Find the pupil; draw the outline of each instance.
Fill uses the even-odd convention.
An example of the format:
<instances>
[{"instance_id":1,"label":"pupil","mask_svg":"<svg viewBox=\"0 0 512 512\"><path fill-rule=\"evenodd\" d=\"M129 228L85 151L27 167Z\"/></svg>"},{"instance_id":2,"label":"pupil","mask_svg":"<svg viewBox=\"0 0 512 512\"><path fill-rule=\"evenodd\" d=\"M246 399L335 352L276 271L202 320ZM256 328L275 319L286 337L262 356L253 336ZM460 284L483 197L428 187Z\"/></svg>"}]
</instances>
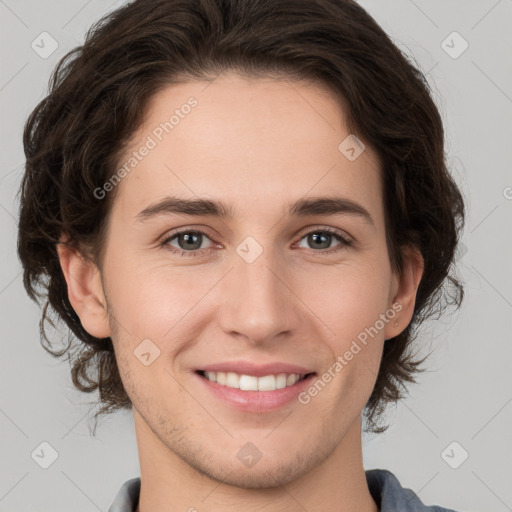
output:
<instances>
[{"instance_id":1,"label":"pupil","mask_svg":"<svg viewBox=\"0 0 512 512\"><path fill-rule=\"evenodd\" d=\"M181 236L184 236L186 248L190 249L191 248L193 249L198 248L201 244L197 242L199 238L198 234L185 234ZM198 247L190 247L196 244L198 244Z\"/></svg>"},{"instance_id":2,"label":"pupil","mask_svg":"<svg viewBox=\"0 0 512 512\"><path fill-rule=\"evenodd\" d=\"M321 248L328 248L330 244L325 240L329 240L331 235L329 234L324 233L320 234L316 234L310 235L310 238L316 243L318 243L319 239L322 239L323 241L324 242L320 241L320 246L322 243L327 245L326 246Z\"/></svg>"}]
</instances>

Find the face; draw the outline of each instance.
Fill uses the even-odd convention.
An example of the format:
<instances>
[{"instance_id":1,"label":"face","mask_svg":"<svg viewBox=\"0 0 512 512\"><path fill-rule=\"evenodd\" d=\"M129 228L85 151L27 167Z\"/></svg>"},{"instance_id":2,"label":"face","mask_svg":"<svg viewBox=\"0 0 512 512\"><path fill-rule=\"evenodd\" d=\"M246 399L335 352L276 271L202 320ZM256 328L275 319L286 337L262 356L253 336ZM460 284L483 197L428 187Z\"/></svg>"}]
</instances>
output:
<instances>
[{"instance_id":1,"label":"face","mask_svg":"<svg viewBox=\"0 0 512 512\"><path fill-rule=\"evenodd\" d=\"M399 278L391 271L385 235L382 183L377 155L369 146L355 159L361 148L348 141L339 146L350 135L341 105L331 93L317 86L271 79L248 79L227 73L213 81L170 85L152 98L144 123L135 135L121 165L138 151L137 161L118 184L109 222L102 271L102 292L108 307L108 335L112 336L121 377L132 403L139 435L161 444L160 457L174 456L208 477L243 487L273 486L294 480L336 452L360 421L361 411L373 390L385 339L397 335L403 327L392 326L401 313L392 309L401 290ZM210 374L222 383L210 382L197 371L223 363L240 375L276 375L259 381L243 377L244 387L284 381L277 375L294 373L290 367L262 368L268 364L296 365L300 374L314 374L292 386L271 391L235 390L224 384L220 374ZM227 216L212 215L211 209L182 212L170 199L203 200L224 205ZM303 203L321 198L338 200L336 209L324 202L308 208ZM161 127L178 108L172 129ZM242 361L255 367L236 366ZM304 202L289 212L295 202ZM228 376L228 384L239 380Z\"/></svg>"}]
</instances>

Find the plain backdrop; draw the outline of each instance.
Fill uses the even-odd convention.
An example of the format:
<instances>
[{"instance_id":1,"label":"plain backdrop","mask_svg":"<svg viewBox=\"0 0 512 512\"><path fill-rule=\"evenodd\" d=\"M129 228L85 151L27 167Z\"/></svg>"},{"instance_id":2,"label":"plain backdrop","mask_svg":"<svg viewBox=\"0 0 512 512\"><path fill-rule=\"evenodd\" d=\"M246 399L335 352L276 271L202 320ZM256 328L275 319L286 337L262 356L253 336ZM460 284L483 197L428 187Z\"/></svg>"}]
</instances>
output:
<instances>
[{"instance_id":1,"label":"plain backdrop","mask_svg":"<svg viewBox=\"0 0 512 512\"><path fill-rule=\"evenodd\" d=\"M430 323L416 343L423 352L433 352L428 362L429 371L419 376L419 383L409 387L408 397L386 411L390 427L386 434L363 436L365 469L386 468L395 473L402 485L415 491L425 504L437 504L460 511L512 511L512 388L511 384L512 276L511 270L512 178L510 163L512 96L512 70L508 56L512 47L512 2L508 0L391 0L366 0L361 2L404 52L425 72L445 123L449 167L467 199L467 224L458 256L459 274L466 286L466 298L461 310ZM46 93L50 72L63 55L83 41L86 30L101 16L123 3L104 0L0 0L1 32L0 106L1 112L0 224L1 228L0 304L1 326L0 391L0 511L23 512L106 511L124 480L140 475L132 412L114 414L99 424L95 438L89 434L96 395L82 395L73 389L67 359L53 359L39 344L40 308L28 299L22 285L21 267L16 254L18 191L24 163L22 131L27 116ZM46 52L58 45L51 55L43 55L32 48L44 36ZM55 461L44 470L36 455L42 451Z\"/></svg>"}]
</instances>

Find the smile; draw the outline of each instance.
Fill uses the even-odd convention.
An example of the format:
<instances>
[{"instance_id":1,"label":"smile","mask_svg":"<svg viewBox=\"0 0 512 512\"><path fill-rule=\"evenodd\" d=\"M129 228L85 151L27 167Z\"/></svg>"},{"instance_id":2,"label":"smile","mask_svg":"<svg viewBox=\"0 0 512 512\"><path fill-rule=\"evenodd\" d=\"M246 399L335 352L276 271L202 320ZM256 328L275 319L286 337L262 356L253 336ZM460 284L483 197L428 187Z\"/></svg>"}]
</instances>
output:
<instances>
[{"instance_id":1,"label":"smile","mask_svg":"<svg viewBox=\"0 0 512 512\"><path fill-rule=\"evenodd\" d=\"M194 374L209 397L230 407L246 413L262 413L276 411L288 405L297 404L297 396L307 388L316 377L316 373L300 374L289 374L285 373L262 375L258 377L245 374L238 374L233 372L207 371L197 370Z\"/></svg>"},{"instance_id":2,"label":"smile","mask_svg":"<svg viewBox=\"0 0 512 512\"><path fill-rule=\"evenodd\" d=\"M200 374L207 379L220 385L244 391L273 391L292 386L305 378L309 375L290 374L282 373L273 375L273 374L258 377L250 375L240 374L233 372L229 372L199 371Z\"/></svg>"}]
</instances>

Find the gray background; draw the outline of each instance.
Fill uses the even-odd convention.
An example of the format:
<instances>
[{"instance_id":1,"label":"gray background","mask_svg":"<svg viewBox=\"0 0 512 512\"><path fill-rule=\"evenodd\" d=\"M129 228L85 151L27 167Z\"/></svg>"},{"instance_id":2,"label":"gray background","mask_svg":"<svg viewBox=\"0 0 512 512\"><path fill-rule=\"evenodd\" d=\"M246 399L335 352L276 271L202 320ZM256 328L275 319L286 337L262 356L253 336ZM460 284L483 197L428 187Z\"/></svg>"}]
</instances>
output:
<instances>
[{"instance_id":1,"label":"gray background","mask_svg":"<svg viewBox=\"0 0 512 512\"><path fill-rule=\"evenodd\" d=\"M382 436L363 435L365 468L386 468L394 472L404 486L413 489L426 504L437 504L463 511L512 511L511 463L512 459L512 390L511 381L512 275L511 270L512 175L510 168L512 93L512 71L509 58L512 40L512 4L510 0L453 1L367 0L361 2L394 40L426 72L445 123L450 168L468 200L468 219L458 264L468 294L461 310L430 324L417 344L425 352L434 351L429 361L430 371L419 376L419 384L409 387L409 396L386 412L392 427ZM17 193L23 168L22 130L26 117L44 95L52 67L68 50L83 42L84 34L93 21L123 2L71 0L66 1L0 0L1 36L0 108L1 112L0 224L1 228L0 304L1 326L0 388L1 396L0 419L0 511L107 511L122 482L139 474L137 450L131 413L118 413L100 422L96 437L89 436L95 395L82 395L73 389L67 360L54 359L39 346L39 308L27 298L22 285L21 268L16 255L16 231ZM59 43L56 51L43 59L30 45L45 30ZM46 440L58 453L58 458L45 470L30 455ZM465 43L452 32L457 31L470 46L455 59ZM470 455L463 463L463 449Z\"/></svg>"}]
</instances>

